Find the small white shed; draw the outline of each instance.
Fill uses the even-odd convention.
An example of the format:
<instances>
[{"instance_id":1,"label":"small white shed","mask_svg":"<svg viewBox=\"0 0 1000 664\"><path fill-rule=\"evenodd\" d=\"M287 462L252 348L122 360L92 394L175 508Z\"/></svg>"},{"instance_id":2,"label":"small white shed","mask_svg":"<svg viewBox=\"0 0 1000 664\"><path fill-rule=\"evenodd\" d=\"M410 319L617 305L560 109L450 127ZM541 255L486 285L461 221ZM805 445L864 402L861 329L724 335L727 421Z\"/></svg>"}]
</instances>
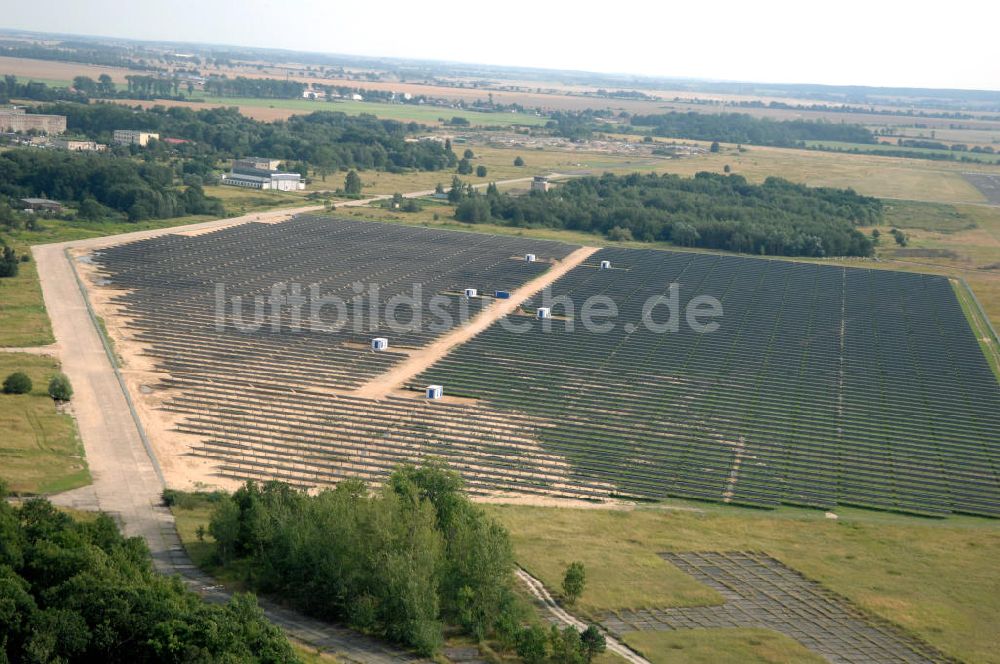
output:
<instances>
[{"instance_id":1,"label":"small white shed","mask_svg":"<svg viewBox=\"0 0 1000 664\"><path fill-rule=\"evenodd\" d=\"M532 253L525 254L525 258L524 256L525 261L531 263L536 261L536 255Z\"/></svg>"},{"instance_id":2,"label":"small white shed","mask_svg":"<svg viewBox=\"0 0 1000 664\"><path fill-rule=\"evenodd\" d=\"M373 351L380 351L388 349L388 338L373 338L371 342L371 347Z\"/></svg>"},{"instance_id":3,"label":"small white shed","mask_svg":"<svg viewBox=\"0 0 1000 664\"><path fill-rule=\"evenodd\" d=\"M608 260L602 260L600 263L600 269L604 270L607 269L611 269L611 262Z\"/></svg>"},{"instance_id":4,"label":"small white shed","mask_svg":"<svg viewBox=\"0 0 1000 664\"><path fill-rule=\"evenodd\" d=\"M546 319L551 318L551 309L548 307L541 307L536 310L536 315L538 319Z\"/></svg>"},{"instance_id":5,"label":"small white shed","mask_svg":"<svg viewBox=\"0 0 1000 664\"><path fill-rule=\"evenodd\" d=\"M467 298L473 298L477 297L478 292L476 288L464 288L464 296Z\"/></svg>"},{"instance_id":6,"label":"small white shed","mask_svg":"<svg viewBox=\"0 0 1000 664\"><path fill-rule=\"evenodd\" d=\"M437 385L430 385L426 387L426 399L441 399L443 396L443 386Z\"/></svg>"}]
</instances>

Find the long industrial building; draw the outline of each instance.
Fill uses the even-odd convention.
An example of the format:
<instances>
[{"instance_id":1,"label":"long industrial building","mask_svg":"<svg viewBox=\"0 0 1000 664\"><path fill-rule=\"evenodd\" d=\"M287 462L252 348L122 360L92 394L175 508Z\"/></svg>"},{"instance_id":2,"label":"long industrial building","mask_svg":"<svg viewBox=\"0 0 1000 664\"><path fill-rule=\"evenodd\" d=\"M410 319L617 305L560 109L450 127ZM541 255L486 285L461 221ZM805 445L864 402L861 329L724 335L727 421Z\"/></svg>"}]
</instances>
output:
<instances>
[{"instance_id":1,"label":"long industrial building","mask_svg":"<svg viewBox=\"0 0 1000 664\"><path fill-rule=\"evenodd\" d=\"M59 134L66 131L67 123L67 116L27 113L22 107L0 108L0 131L7 132L21 132L26 133L33 130L48 134Z\"/></svg>"}]
</instances>

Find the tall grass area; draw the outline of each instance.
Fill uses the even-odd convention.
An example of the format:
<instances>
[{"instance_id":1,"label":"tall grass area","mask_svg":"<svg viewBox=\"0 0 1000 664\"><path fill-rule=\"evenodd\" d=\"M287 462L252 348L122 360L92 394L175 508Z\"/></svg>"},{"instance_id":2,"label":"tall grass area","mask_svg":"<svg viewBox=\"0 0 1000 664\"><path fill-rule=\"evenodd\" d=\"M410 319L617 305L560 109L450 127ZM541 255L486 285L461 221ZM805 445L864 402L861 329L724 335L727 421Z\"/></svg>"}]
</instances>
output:
<instances>
[{"instance_id":1,"label":"tall grass area","mask_svg":"<svg viewBox=\"0 0 1000 664\"><path fill-rule=\"evenodd\" d=\"M857 603L866 610L894 622L951 655L972 662L995 662L1000 645L997 617L1000 613L1000 578L995 573L995 562L1000 553L1000 523L963 516L937 520L850 509L837 510L838 520L827 519L822 512L789 508L766 512L726 506L704 506L674 501L671 508L638 508L632 511L494 505L489 508L511 531L517 562L555 591L569 562L580 559L586 565L588 584L577 606L585 616L622 608L687 606L715 603L714 593L658 557L663 551L763 551ZM718 637L708 633L698 648L709 647Z\"/></svg>"},{"instance_id":2,"label":"tall grass area","mask_svg":"<svg viewBox=\"0 0 1000 664\"><path fill-rule=\"evenodd\" d=\"M47 393L48 381L59 368L58 363L49 357L23 353L0 352L0 381L15 371L25 372L32 379L33 387L31 393L20 395L0 393L0 477L14 493L30 495L59 492L89 484L91 480L74 419L67 413L58 409Z\"/></svg>"}]
</instances>

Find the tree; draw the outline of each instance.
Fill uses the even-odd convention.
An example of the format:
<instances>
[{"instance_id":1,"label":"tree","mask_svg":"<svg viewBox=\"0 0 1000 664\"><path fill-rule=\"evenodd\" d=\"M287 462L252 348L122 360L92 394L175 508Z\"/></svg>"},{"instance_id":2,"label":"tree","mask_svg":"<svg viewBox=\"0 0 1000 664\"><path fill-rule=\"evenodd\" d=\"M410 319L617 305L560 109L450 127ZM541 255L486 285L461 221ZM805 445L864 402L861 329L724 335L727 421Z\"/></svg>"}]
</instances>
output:
<instances>
[{"instance_id":1,"label":"tree","mask_svg":"<svg viewBox=\"0 0 1000 664\"><path fill-rule=\"evenodd\" d=\"M454 175L451 185L451 187L448 192L448 201L454 204L460 202L463 196L464 185L461 179Z\"/></svg>"},{"instance_id":2,"label":"tree","mask_svg":"<svg viewBox=\"0 0 1000 664\"><path fill-rule=\"evenodd\" d=\"M633 241L634 237L632 233L628 228L624 228L620 226L615 226L608 231L607 234L608 239L612 241Z\"/></svg>"},{"instance_id":3,"label":"tree","mask_svg":"<svg viewBox=\"0 0 1000 664\"><path fill-rule=\"evenodd\" d=\"M724 173L728 174L731 173L731 168L729 164L725 164L723 169Z\"/></svg>"},{"instance_id":4,"label":"tree","mask_svg":"<svg viewBox=\"0 0 1000 664\"><path fill-rule=\"evenodd\" d=\"M227 563L236 552L240 529L241 511L232 498L227 496L217 506L210 519L209 531L217 543L217 553L222 563Z\"/></svg>"},{"instance_id":5,"label":"tree","mask_svg":"<svg viewBox=\"0 0 1000 664\"><path fill-rule=\"evenodd\" d=\"M588 662L606 650L606 639L596 625L591 624L587 628L581 635L582 646Z\"/></svg>"},{"instance_id":6,"label":"tree","mask_svg":"<svg viewBox=\"0 0 1000 664\"><path fill-rule=\"evenodd\" d=\"M472 173L473 169L471 163L468 158L464 158L459 161L457 167L457 174L467 175Z\"/></svg>"},{"instance_id":7,"label":"tree","mask_svg":"<svg viewBox=\"0 0 1000 664\"><path fill-rule=\"evenodd\" d=\"M445 192L444 186L439 182L438 182L435 187L434 193L437 194L444 194Z\"/></svg>"},{"instance_id":8,"label":"tree","mask_svg":"<svg viewBox=\"0 0 1000 664\"><path fill-rule=\"evenodd\" d=\"M538 625L531 625L533 626L523 628L517 639L516 650L518 656L527 664L540 664L545 660L548 655L548 636L543 628Z\"/></svg>"},{"instance_id":9,"label":"tree","mask_svg":"<svg viewBox=\"0 0 1000 664\"><path fill-rule=\"evenodd\" d=\"M471 149L467 148L466 148L463 153L463 157L470 160L474 158L474 153Z\"/></svg>"},{"instance_id":10,"label":"tree","mask_svg":"<svg viewBox=\"0 0 1000 664\"><path fill-rule=\"evenodd\" d=\"M552 625L549 639L552 651L550 659L555 664L584 664L586 658L580 633L573 626L566 626L561 632L556 625Z\"/></svg>"},{"instance_id":11,"label":"tree","mask_svg":"<svg viewBox=\"0 0 1000 664\"><path fill-rule=\"evenodd\" d=\"M347 174L345 178L344 192L349 195L357 195L361 193L362 189L362 182L357 172L352 169Z\"/></svg>"},{"instance_id":12,"label":"tree","mask_svg":"<svg viewBox=\"0 0 1000 664\"><path fill-rule=\"evenodd\" d=\"M110 75L103 73L98 77L98 92L103 96L110 96L114 94L115 90L115 86Z\"/></svg>"},{"instance_id":13,"label":"tree","mask_svg":"<svg viewBox=\"0 0 1000 664\"><path fill-rule=\"evenodd\" d=\"M12 277L17 276L19 269L19 259L14 250L10 246L2 245L2 251L0 251L0 277Z\"/></svg>"},{"instance_id":14,"label":"tree","mask_svg":"<svg viewBox=\"0 0 1000 664\"><path fill-rule=\"evenodd\" d=\"M585 588L586 582L586 575L584 565L580 562L572 562L567 568L563 581L562 586L565 597L569 603L574 603L582 594Z\"/></svg>"},{"instance_id":15,"label":"tree","mask_svg":"<svg viewBox=\"0 0 1000 664\"><path fill-rule=\"evenodd\" d=\"M487 167L483 165L476 166L476 173L477 177L483 178L487 176Z\"/></svg>"},{"instance_id":16,"label":"tree","mask_svg":"<svg viewBox=\"0 0 1000 664\"><path fill-rule=\"evenodd\" d=\"M73 392L69 379L64 373L57 373L51 379L48 386L48 393L55 401L69 401L72 396Z\"/></svg>"},{"instance_id":17,"label":"tree","mask_svg":"<svg viewBox=\"0 0 1000 664\"><path fill-rule=\"evenodd\" d=\"M710 148L710 152L714 153L718 153L720 150L720 145L718 141L713 141L711 144Z\"/></svg>"},{"instance_id":18,"label":"tree","mask_svg":"<svg viewBox=\"0 0 1000 664\"><path fill-rule=\"evenodd\" d=\"M3 383L3 392L6 394L28 394L32 389L32 382L29 376L22 372L14 372L6 377Z\"/></svg>"},{"instance_id":19,"label":"tree","mask_svg":"<svg viewBox=\"0 0 1000 664\"><path fill-rule=\"evenodd\" d=\"M521 156L517 156L514 160L513 165L516 167L522 167L526 164L524 160Z\"/></svg>"}]
</instances>

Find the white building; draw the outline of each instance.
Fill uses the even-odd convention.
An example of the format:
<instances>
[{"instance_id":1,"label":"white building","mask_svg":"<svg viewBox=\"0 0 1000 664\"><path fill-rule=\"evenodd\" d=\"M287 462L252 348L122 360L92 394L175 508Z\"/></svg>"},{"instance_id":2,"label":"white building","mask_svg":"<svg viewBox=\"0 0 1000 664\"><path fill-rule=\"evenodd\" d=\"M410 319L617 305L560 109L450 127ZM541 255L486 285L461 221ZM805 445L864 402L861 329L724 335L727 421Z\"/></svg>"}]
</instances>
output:
<instances>
[{"instance_id":1,"label":"white building","mask_svg":"<svg viewBox=\"0 0 1000 664\"><path fill-rule=\"evenodd\" d=\"M231 172L222 176L221 184L246 188L269 190L292 191L305 189L305 183L301 174L281 171L276 170L281 160L266 158L249 157L241 159L233 159Z\"/></svg>"},{"instance_id":2,"label":"white building","mask_svg":"<svg viewBox=\"0 0 1000 664\"><path fill-rule=\"evenodd\" d=\"M81 139L53 138L49 144L56 148L70 151L85 152L92 152L103 151L107 149L106 145L97 143L93 141Z\"/></svg>"},{"instance_id":3,"label":"white building","mask_svg":"<svg viewBox=\"0 0 1000 664\"><path fill-rule=\"evenodd\" d=\"M141 147L145 147L151 139L159 140L159 134L157 133L138 130L125 129L113 130L113 142L117 144L126 145L136 145Z\"/></svg>"}]
</instances>

